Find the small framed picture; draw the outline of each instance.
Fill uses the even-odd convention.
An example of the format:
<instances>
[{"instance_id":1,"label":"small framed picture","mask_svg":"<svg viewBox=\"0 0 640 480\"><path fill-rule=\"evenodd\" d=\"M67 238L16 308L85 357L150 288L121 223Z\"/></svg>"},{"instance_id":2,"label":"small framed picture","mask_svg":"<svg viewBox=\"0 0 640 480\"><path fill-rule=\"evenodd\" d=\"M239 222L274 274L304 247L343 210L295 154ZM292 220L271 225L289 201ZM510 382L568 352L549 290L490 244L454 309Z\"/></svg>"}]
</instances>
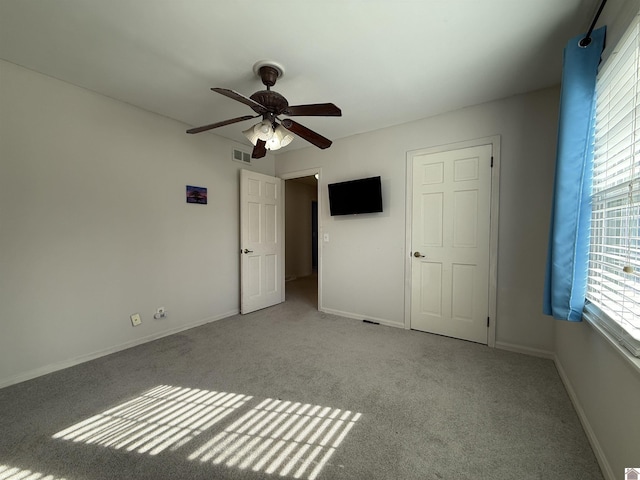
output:
<instances>
[{"instance_id":1,"label":"small framed picture","mask_svg":"<svg viewBox=\"0 0 640 480\"><path fill-rule=\"evenodd\" d=\"M186 185L186 202L189 203L203 204L207 204L207 187L201 187Z\"/></svg>"}]
</instances>

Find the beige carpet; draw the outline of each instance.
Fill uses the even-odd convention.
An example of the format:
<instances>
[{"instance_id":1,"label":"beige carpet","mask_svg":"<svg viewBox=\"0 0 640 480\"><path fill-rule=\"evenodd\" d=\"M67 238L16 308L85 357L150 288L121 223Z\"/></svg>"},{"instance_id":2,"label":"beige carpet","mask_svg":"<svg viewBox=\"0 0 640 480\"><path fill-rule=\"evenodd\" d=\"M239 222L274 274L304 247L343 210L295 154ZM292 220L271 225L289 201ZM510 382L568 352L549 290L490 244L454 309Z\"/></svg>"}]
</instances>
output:
<instances>
[{"instance_id":1,"label":"beige carpet","mask_svg":"<svg viewBox=\"0 0 640 480\"><path fill-rule=\"evenodd\" d=\"M344 479L487 479L602 480L598 465L552 362L443 337L364 323L318 312L314 277L287 282L287 302L252 314L225 319L49 375L0 390L0 480L179 479L260 479L265 478Z\"/></svg>"}]
</instances>

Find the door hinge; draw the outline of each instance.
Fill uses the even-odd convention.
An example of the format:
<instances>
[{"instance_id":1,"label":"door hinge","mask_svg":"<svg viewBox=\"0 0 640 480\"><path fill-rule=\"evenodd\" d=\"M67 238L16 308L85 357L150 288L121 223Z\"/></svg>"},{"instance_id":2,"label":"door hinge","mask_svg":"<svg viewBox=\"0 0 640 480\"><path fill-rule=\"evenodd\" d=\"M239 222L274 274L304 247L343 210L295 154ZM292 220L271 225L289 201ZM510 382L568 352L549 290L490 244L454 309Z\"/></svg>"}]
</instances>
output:
<instances>
[{"instance_id":1,"label":"door hinge","mask_svg":"<svg viewBox=\"0 0 640 480\"><path fill-rule=\"evenodd\" d=\"M487 317L487 327L491 326L490 325L490 317Z\"/></svg>"},{"instance_id":2,"label":"door hinge","mask_svg":"<svg viewBox=\"0 0 640 480\"><path fill-rule=\"evenodd\" d=\"M490 165L492 169L494 165L494 158L495 157L491 156L491 163Z\"/></svg>"}]
</instances>

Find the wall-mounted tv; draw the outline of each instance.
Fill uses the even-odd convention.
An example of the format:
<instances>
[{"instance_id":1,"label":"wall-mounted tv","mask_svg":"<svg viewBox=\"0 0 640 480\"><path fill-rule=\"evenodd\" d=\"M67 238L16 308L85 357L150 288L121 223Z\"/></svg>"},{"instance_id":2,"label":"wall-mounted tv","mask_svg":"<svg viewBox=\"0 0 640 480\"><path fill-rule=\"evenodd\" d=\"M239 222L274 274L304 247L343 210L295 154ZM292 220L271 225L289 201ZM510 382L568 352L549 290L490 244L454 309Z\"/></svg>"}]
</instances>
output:
<instances>
[{"instance_id":1,"label":"wall-mounted tv","mask_svg":"<svg viewBox=\"0 0 640 480\"><path fill-rule=\"evenodd\" d=\"M328 188L330 211L331 216L342 215L347 215L380 212L383 212L381 189L381 177L378 176L337 183L329 184Z\"/></svg>"}]
</instances>

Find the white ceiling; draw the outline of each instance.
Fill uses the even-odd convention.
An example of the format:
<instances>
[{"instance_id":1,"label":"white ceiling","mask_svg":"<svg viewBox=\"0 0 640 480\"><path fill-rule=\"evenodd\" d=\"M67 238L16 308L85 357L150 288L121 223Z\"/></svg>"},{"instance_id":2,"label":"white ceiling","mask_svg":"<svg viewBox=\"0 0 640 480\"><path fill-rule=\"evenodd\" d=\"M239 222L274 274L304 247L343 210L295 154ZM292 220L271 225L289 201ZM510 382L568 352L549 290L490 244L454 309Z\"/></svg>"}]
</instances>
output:
<instances>
[{"instance_id":1,"label":"white ceiling","mask_svg":"<svg viewBox=\"0 0 640 480\"><path fill-rule=\"evenodd\" d=\"M285 96L291 105L333 102L343 110L341 118L295 117L299 122L333 140L552 85L560 82L562 50L567 40L587 29L599 0L273 0L269 2L235 0L0 0L0 58L185 123L185 128L254 113L248 106L210 91L211 86L233 89L247 96L264 87L251 69L255 61L267 59L282 63L286 72L273 89ZM256 122L248 121L213 130L212 133L250 145L240 132ZM305 140L297 139L282 151L309 146Z\"/></svg>"}]
</instances>

